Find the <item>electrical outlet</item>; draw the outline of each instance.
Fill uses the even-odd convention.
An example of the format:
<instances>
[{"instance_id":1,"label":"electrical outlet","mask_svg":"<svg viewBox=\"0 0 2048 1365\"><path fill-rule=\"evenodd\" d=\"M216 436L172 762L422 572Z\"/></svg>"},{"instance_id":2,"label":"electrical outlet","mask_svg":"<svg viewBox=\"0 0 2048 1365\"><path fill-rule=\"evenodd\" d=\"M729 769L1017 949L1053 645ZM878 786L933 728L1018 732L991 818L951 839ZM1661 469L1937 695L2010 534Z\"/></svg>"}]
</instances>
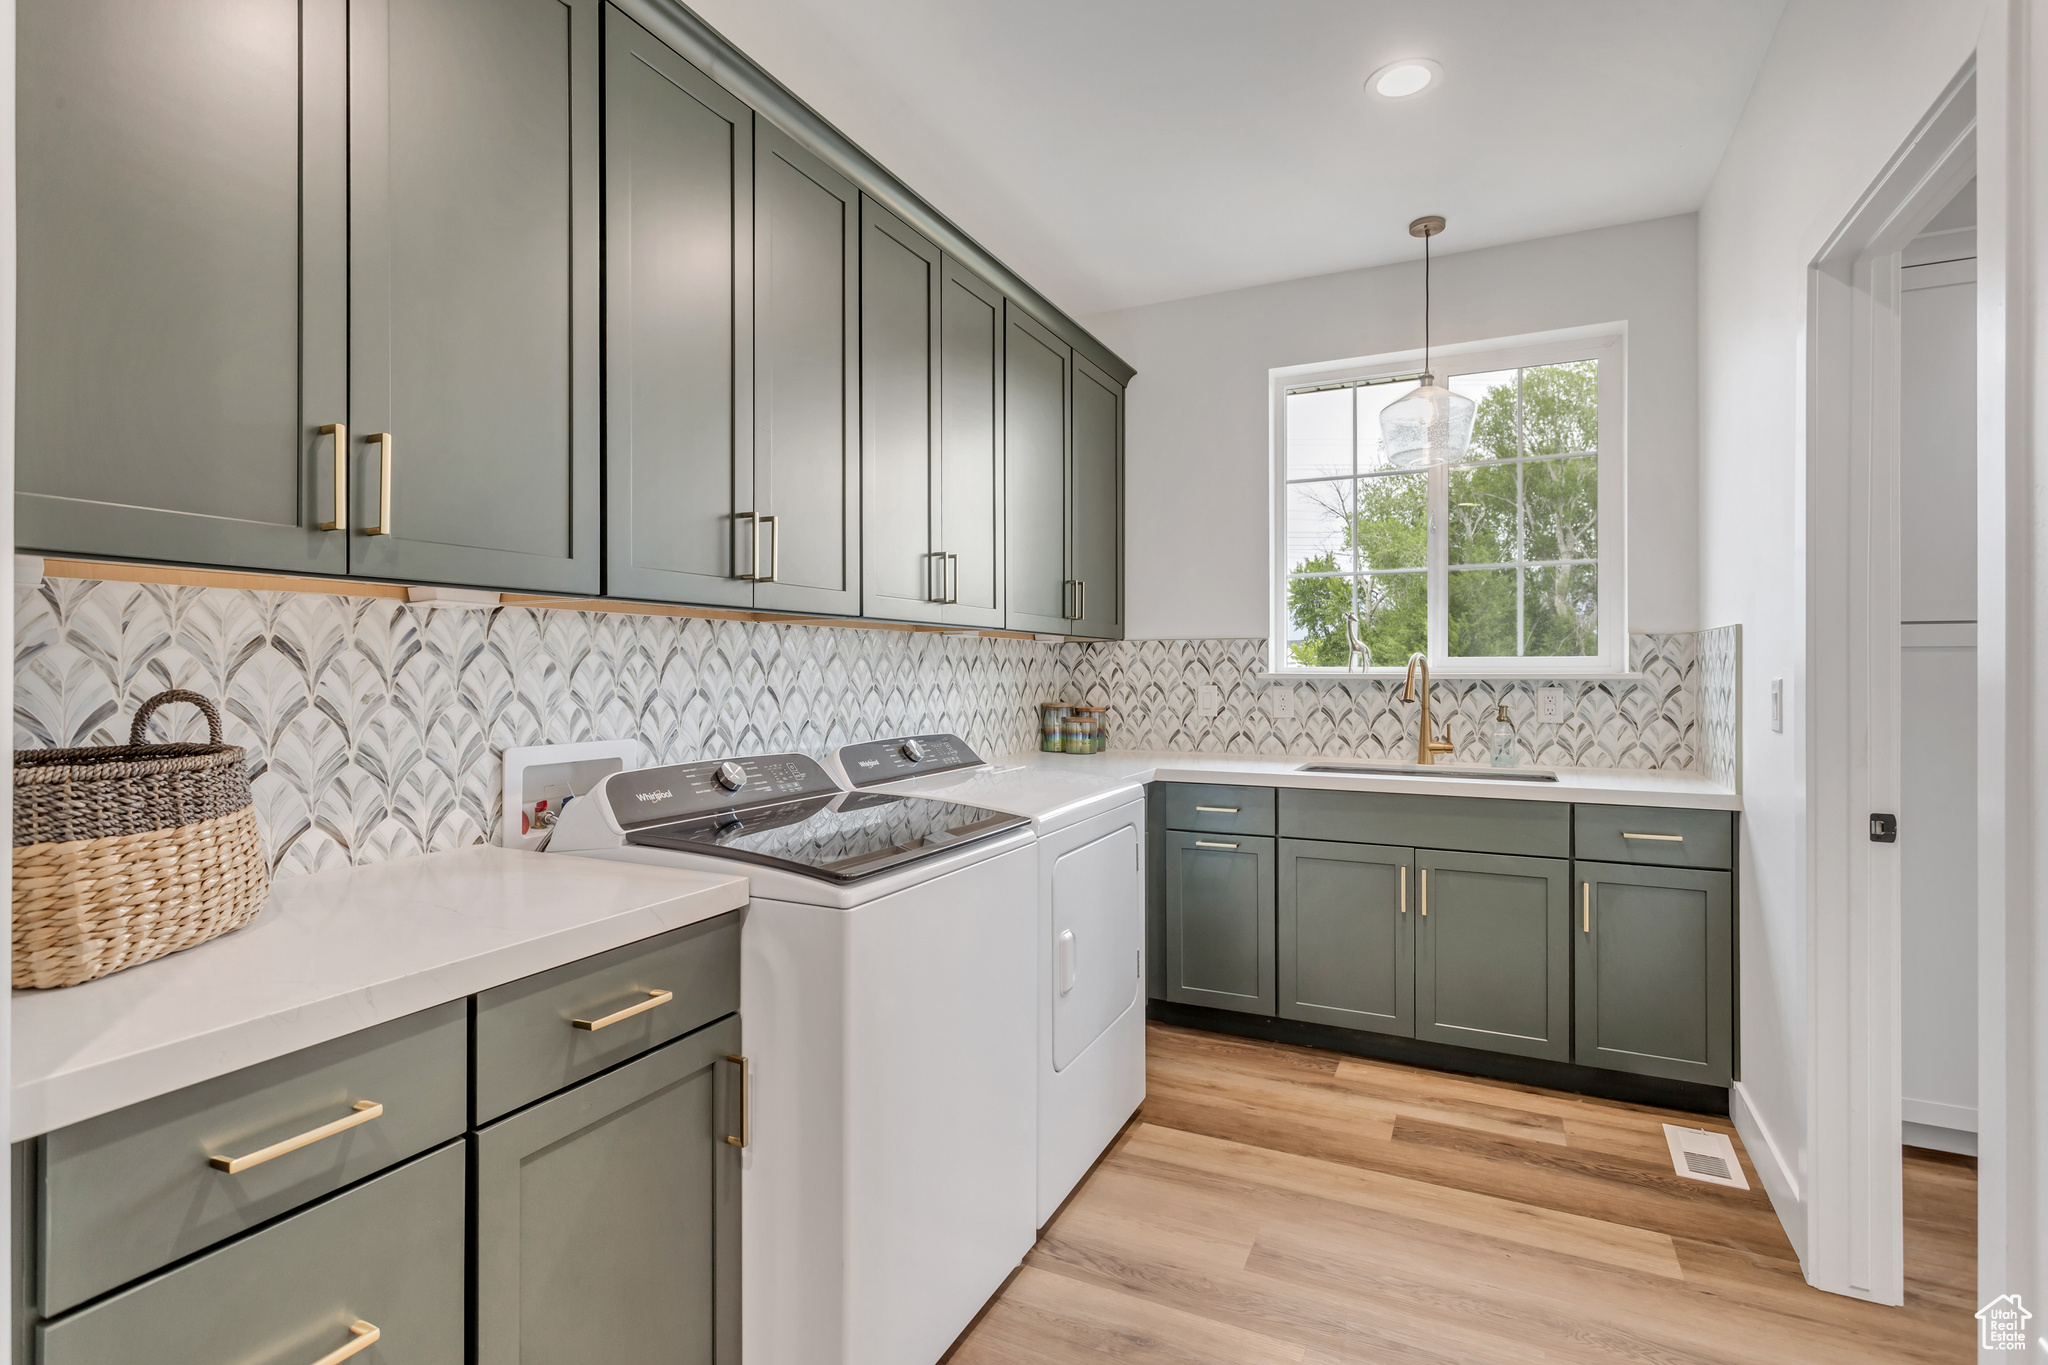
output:
<instances>
[{"instance_id":1,"label":"electrical outlet","mask_svg":"<svg viewBox=\"0 0 2048 1365\"><path fill-rule=\"evenodd\" d=\"M1544 688L1536 692L1536 721L1541 724L1562 724L1565 718L1566 692L1559 688Z\"/></svg>"},{"instance_id":2,"label":"electrical outlet","mask_svg":"<svg viewBox=\"0 0 2048 1365\"><path fill-rule=\"evenodd\" d=\"M1197 707L1199 715L1204 718L1211 718L1220 713L1222 706L1221 689L1217 684L1209 683L1198 686Z\"/></svg>"},{"instance_id":3,"label":"electrical outlet","mask_svg":"<svg viewBox=\"0 0 2048 1365\"><path fill-rule=\"evenodd\" d=\"M1770 680L1770 727L1772 731L1782 733L1784 729L1785 691L1785 681L1781 678Z\"/></svg>"},{"instance_id":4,"label":"electrical outlet","mask_svg":"<svg viewBox=\"0 0 2048 1365\"><path fill-rule=\"evenodd\" d=\"M1295 721L1298 717L1296 697L1291 689L1282 687L1270 694L1270 712L1276 720Z\"/></svg>"}]
</instances>

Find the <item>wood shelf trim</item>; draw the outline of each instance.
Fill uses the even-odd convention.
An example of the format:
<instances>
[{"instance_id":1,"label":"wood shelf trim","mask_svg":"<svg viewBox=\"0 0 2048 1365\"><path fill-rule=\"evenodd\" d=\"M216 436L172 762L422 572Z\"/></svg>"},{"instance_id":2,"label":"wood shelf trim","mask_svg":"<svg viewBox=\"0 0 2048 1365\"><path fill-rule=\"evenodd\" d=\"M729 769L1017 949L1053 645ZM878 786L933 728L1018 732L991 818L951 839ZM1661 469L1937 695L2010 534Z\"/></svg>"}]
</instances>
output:
<instances>
[{"instance_id":1,"label":"wood shelf trim","mask_svg":"<svg viewBox=\"0 0 2048 1365\"><path fill-rule=\"evenodd\" d=\"M44 557L44 577L275 592L295 592L409 602L408 585L360 579L343 579L254 571L224 570L113 561ZM506 592L500 594L501 605L654 617L666 617L914 633L972 636L984 639L1036 640L1034 633L951 626L645 602L611 598L568 597Z\"/></svg>"}]
</instances>

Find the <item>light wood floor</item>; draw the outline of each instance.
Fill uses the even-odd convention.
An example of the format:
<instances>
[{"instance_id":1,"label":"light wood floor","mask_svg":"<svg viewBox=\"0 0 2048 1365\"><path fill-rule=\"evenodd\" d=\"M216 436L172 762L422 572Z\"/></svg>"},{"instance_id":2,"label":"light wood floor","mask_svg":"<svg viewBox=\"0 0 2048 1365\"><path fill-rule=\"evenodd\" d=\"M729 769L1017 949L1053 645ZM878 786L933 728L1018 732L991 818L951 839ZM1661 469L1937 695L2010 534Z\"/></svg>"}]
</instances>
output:
<instances>
[{"instance_id":1,"label":"light wood floor","mask_svg":"<svg viewBox=\"0 0 2048 1365\"><path fill-rule=\"evenodd\" d=\"M1908 1151L1906 1182L1908 1288L1905 1308L1882 1308L1809 1288L1744 1153L1749 1193L1675 1177L1660 1125L1666 1121L1734 1131L1723 1121L1157 1025L1150 1030L1149 1096L1137 1120L1044 1233L1021 1270L951 1356L951 1365L1040 1365L1108 1360L1183 1365L1307 1365L1564 1361L1669 1365L1856 1365L1969 1360L1973 1349L1975 1176L1970 1164Z\"/></svg>"}]
</instances>

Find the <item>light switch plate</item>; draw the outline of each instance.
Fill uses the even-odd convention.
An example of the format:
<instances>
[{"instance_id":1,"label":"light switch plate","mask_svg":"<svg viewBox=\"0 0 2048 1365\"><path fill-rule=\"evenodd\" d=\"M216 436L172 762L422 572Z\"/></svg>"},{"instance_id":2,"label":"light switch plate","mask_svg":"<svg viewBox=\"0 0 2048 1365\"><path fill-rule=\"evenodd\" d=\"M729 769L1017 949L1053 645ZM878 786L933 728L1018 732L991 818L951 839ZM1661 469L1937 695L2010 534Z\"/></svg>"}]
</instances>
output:
<instances>
[{"instance_id":1,"label":"light switch plate","mask_svg":"<svg viewBox=\"0 0 2048 1365\"><path fill-rule=\"evenodd\" d=\"M1197 705L1198 713L1203 718L1215 717L1221 711L1221 690L1217 684L1203 684L1198 687Z\"/></svg>"},{"instance_id":2,"label":"light switch plate","mask_svg":"<svg viewBox=\"0 0 2048 1365\"><path fill-rule=\"evenodd\" d=\"M1274 719L1292 721L1298 718L1296 698L1291 689L1281 688L1275 690L1270 697L1270 711Z\"/></svg>"},{"instance_id":3,"label":"light switch plate","mask_svg":"<svg viewBox=\"0 0 2048 1365\"><path fill-rule=\"evenodd\" d=\"M1564 690L1559 688L1542 688L1536 692L1536 719L1539 724L1562 724L1565 717L1566 694Z\"/></svg>"}]
</instances>

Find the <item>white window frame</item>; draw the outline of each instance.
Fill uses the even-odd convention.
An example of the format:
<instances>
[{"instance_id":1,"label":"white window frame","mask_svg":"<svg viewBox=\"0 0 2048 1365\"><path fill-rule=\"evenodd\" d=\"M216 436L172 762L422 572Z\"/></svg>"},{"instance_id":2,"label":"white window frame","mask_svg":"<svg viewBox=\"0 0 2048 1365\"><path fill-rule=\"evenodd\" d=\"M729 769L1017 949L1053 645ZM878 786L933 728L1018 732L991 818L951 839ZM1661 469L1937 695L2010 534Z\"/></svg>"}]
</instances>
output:
<instances>
[{"instance_id":1,"label":"white window frame","mask_svg":"<svg viewBox=\"0 0 2048 1365\"><path fill-rule=\"evenodd\" d=\"M1448 656L1448 537L1440 533L1448 508L1448 471L1440 465L1430 472L1429 667L1436 678L1584 678L1626 676L1629 671L1626 601L1626 323L1614 323L1430 349L1428 362L1442 384L1452 375L1587 360L1598 360L1598 572L1600 652L1594 656L1469 658ZM1288 652L1287 639L1291 626L1287 608L1287 392L1304 387L1419 374L1424 354L1418 350L1270 370L1269 528L1270 600L1268 675L1299 679L1403 676L1407 660L1363 670L1302 665Z\"/></svg>"}]
</instances>

